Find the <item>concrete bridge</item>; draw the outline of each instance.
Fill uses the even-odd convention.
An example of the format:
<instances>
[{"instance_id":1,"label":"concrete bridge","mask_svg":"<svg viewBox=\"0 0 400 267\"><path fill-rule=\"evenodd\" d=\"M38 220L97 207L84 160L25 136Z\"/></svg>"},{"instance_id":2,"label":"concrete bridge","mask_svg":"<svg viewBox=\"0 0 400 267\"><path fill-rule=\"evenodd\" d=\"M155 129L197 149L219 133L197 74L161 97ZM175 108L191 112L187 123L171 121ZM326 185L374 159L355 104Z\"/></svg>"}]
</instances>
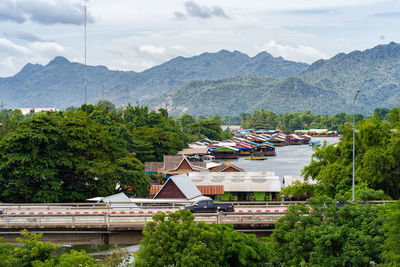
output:
<instances>
[{"instance_id":1,"label":"concrete bridge","mask_svg":"<svg viewBox=\"0 0 400 267\"><path fill-rule=\"evenodd\" d=\"M34 215L24 214L9 214L3 215L0 219L0 236L4 237L6 242L14 242L20 230L26 229L32 232L44 234L44 240L62 244L127 244L138 243L142 237L141 232L146 223L152 220L153 213L128 213L124 211L113 211L109 213L101 213L57 214L57 213ZM195 221L203 221L207 223L230 224L238 231L254 232L261 236L269 235L272 230L277 219L285 215L285 212L267 212L259 210L253 212L211 213L195 214Z\"/></svg>"},{"instance_id":2,"label":"concrete bridge","mask_svg":"<svg viewBox=\"0 0 400 267\"><path fill-rule=\"evenodd\" d=\"M168 214L179 209L179 205L175 203L167 203L150 206L139 205L138 207L126 206L122 203L116 208L106 204L79 203L71 204L6 204L0 203L0 209L4 211L0 216L0 236L4 237L6 242L14 242L20 230L26 229L32 232L44 233L44 240L65 244L132 244L141 239L141 232L146 223L151 221L153 213L163 213ZM243 202L235 204L235 212L225 213L209 213L195 214L195 220L207 223L230 224L238 231L254 232L261 236L269 235L278 219L286 214L290 204L300 203L276 202L254 203ZM383 204L387 203L382 201L374 204Z\"/></svg>"}]
</instances>

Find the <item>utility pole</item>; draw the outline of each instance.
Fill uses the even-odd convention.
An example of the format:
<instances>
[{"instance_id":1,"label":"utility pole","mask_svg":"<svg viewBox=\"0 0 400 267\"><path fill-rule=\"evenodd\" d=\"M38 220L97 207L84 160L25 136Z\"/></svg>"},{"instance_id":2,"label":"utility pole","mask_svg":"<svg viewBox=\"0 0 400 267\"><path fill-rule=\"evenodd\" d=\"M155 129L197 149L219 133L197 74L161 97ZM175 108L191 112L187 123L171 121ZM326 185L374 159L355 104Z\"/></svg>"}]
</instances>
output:
<instances>
[{"instance_id":1,"label":"utility pole","mask_svg":"<svg viewBox=\"0 0 400 267\"><path fill-rule=\"evenodd\" d=\"M355 102L357 97L360 92L360 90L357 90L356 94L353 100L353 158L352 175L352 200L354 203L355 199Z\"/></svg>"},{"instance_id":2,"label":"utility pole","mask_svg":"<svg viewBox=\"0 0 400 267\"><path fill-rule=\"evenodd\" d=\"M122 117L124 117L124 100L122 100Z\"/></svg>"},{"instance_id":3,"label":"utility pole","mask_svg":"<svg viewBox=\"0 0 400 267\"><path fill-rule=\"evenodd\" d=\"M101 98L104 102L104 84L102 84L101 97Z\"/></svg>"}]
</instances>

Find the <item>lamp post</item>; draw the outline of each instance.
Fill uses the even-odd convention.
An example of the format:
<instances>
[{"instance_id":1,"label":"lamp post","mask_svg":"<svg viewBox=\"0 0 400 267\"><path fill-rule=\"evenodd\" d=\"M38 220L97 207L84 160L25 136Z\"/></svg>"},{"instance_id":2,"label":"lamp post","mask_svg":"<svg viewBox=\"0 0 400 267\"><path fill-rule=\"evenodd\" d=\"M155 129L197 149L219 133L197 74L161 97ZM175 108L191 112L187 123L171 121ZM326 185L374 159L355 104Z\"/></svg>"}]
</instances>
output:
<instances>
[{"instance_id":1,"label":"lamp post","mask_svg":"<svg viewBox=\"0 0 400 267\"><path fill-rule=\"evenodd\" d=\"M353 158L352 175L352 200L354 203L355 199L355 102L357 97L360 92L360 90L357 90L356 94L353 100Z\"/></svg>"}]
</instances>

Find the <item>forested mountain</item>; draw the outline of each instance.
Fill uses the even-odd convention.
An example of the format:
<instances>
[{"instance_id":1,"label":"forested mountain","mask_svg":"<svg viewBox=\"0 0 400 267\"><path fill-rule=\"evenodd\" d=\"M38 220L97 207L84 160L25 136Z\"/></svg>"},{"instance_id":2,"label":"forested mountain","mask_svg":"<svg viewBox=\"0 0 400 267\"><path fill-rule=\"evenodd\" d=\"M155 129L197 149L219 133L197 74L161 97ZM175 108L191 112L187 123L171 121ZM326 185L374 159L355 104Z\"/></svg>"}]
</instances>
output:
<instances>
[{"instance_id":1,"label":"forested mountain","mask_svg":"<svg viewBox=\"0 0 400 267\"><path fill-rule=\"evenodd\" d=\"M209 81L197 81L189 83L168 93L164 96L149 103L155 108L162 107L167 107L172 113L179 114L184 111L194 114L212 114L217 113L226 115L252 111L257 108L262 108L280 113L285 112L310 110L314 113L322 113L329 114L341 112L352 112L352 102L356 90L360 88L361 92L358 101L358 112L370 113L377 107L394 107L400 105L400 44L392 43L385 45L380 45L374 48L363 51L355 51L348 54L341 53L328 60L318 60L307 69L293 77L282 79L273 79L251 76Z\"/></svg>"},{"instance_id":2,"label":"forested mountain","mask_svg":"<svg viewBox=\"0 0 400 267\"><path fill-rule=\"evenodd\" d=\"M293 77L284 80L280 80L269 78L262 76L253 76L241 77L237 76L229 79L210 81L193 81L182 87L173 90L169 93L162 97L153 101L149 102L150 106L156 109L161 108L165 108L169 110L174 114L181 114L185 112L191 114L211 114L230 115L250 112L256 109L263 108L277 113L303 111L312 109L318 113L326 112L333 113L335 110L337 102L344 102L336 92L321 89L305 82L301 78Z\"/></svg>"},{"instance_id":3,"label":"forested mountain","mask_svg":"<svg viewBox=\"0 0 400 267\"><path fill-rule=\"evenodd\" d=\"M266 52L262 52L254 57L250 57L238 51L230 52L226 50L222 50L216 53L205 53L190 58L178 57L167 62L139 73L131 71L126 72L110 70L103 66L87 66L87 80L88 102L97 102L101 97L101 88L104 84L105 98L120 106L122 99L133 104L144 99L150 99L168 92L174 88L196 79L220 79L239 75L244 76L254 74L258 74L276 78L288 77L304 70L308 64L288 61L280 57L275 58ZM24 107L50 107L65 108L72 105L78 106L84 102L84 65L77 63L73 63L62 57L57 57L44 66L37 64L28 64L18 73L12 77L0 78L0 103L4 103L7 108Z\"/></svg>"}]
</instances>

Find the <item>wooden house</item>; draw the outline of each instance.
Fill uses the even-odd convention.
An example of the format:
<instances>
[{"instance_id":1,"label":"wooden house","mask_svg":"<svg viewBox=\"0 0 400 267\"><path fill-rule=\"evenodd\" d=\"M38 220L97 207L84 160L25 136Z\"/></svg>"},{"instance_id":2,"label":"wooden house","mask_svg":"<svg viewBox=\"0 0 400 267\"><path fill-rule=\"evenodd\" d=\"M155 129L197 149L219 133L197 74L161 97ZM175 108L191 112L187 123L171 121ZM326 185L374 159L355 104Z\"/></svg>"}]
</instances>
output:
<instances>
[{"instance_id":1,"label":"wooden house","mask_svg":"<svg viewBox=\"0 0 400 267\"><path fill-rule=\"evenodd\" d=\"M287 140L289 145L300 145L305 144L304 140L305 139L295 134L290 134L288 135L287 136Z\"/></svg>"},{"instance_id":2,"label":"wooden house","mask_svg":"<svg viewBox=\"0 0 400 267\"><path fill-rule=\"evenodd\" d=\"M217 147L219 148L214 148L211 152L215 159L237 159L238 157L239 149L231 147Z\"/></svg>"},{"instance_id":3,"label":"wooden house","mask_svg":"<svg viewBox=\"0 0 400 267\"><path fill-rule=\"evenodd\" d=\"M211 172L209 173L189 173L188 176L196 186L205 185L223 185L224 190L224 194L217 197L218 200L225 201L247 201L251 200L262 201L268 200L269 201L276 199L281 191L281 182L278 176L277 176L272 172L222 172L224 173L216 172Z\"/></svg>"},{"instance_id":4,"label":"wooden house","mask_svg":"<svg viewBox=\"0 0 400 267\"><path fill-rule=\"evenodd\" d=\"M224 162L223 164L210 168L210 172L244 172L244 170L229 162Z\"/></svg>"},{"instance_id":5,"label":"wooden house","mask_svg":"<svg viewBox=\"0 0 400 267\"><path fill-rule=\"evenodd\" d=\"M200 192L203 196L207 196L213 199L214 199L222 195L224 195L224 189L223 185L199 185L197 186L196 186ZM153 197L163 188L163 185L152 185L150 189L150 196ZM169 188L163 190L170 191L169 195L167 196L180 196L182 195L171 192L172 191L177 190L173 188L175 187L173 186L168 186Z\"/></svg>"},{"instance_id":6,"label":"wooden house","mask_svg":"<svg viewBox=\"0 0 400 267\"><path fill-rule=\"evenodd\" d=\"M284 146L288 145L288 143L285 138L286 137L283 137L279 135L275 135L271 137L268 141L274 145L276 147Z\"/></svg>"},{"instance_id":7,"label":"wooden house","mask_svg":"<svg viewBox=\"0 0 400 267\"><path fill-rule=\"evenodd\" d=\"M236 144L235 148L239 149L238 154L240 156L250 156L252 152L255 145L253 145L247 142L243 141L237 144Z\"/></svg>"},{"instance_id":8,"label":"wooden house","mask_svg":"<svg viewBox=\"0 0 400 267\"><path fill-rule=\"evenodd\" d=\"M154 196L153 199L183 199L190 200L203 195L190 179L184 176L174 176L170 177Z\"/></svg>"},{"instance_id":9,"label":"wooden house","mask_svg":"<svg viewBox=\"0 0 400 267\"><path fill-rule=\"evenodd\" d=\"M253 151L253 156L276 156L275 145L272 143L268 141L265 142L255 147Z\"/></svg>"},{"instance_id":10,"label":"wooden house","mask_svg":"<svg viewBox=\"0 0 400 267\"><path fill-rule=\"evenodd\" d=\"M208 172L208 170L205 162L190 162L188 158L184 155L164 155L164 162L145 162L145 173L153 173L157 172L159 174L163 174L167 176L175 175L184 173L195 172Z\"/></svg>"}]
</instances>

